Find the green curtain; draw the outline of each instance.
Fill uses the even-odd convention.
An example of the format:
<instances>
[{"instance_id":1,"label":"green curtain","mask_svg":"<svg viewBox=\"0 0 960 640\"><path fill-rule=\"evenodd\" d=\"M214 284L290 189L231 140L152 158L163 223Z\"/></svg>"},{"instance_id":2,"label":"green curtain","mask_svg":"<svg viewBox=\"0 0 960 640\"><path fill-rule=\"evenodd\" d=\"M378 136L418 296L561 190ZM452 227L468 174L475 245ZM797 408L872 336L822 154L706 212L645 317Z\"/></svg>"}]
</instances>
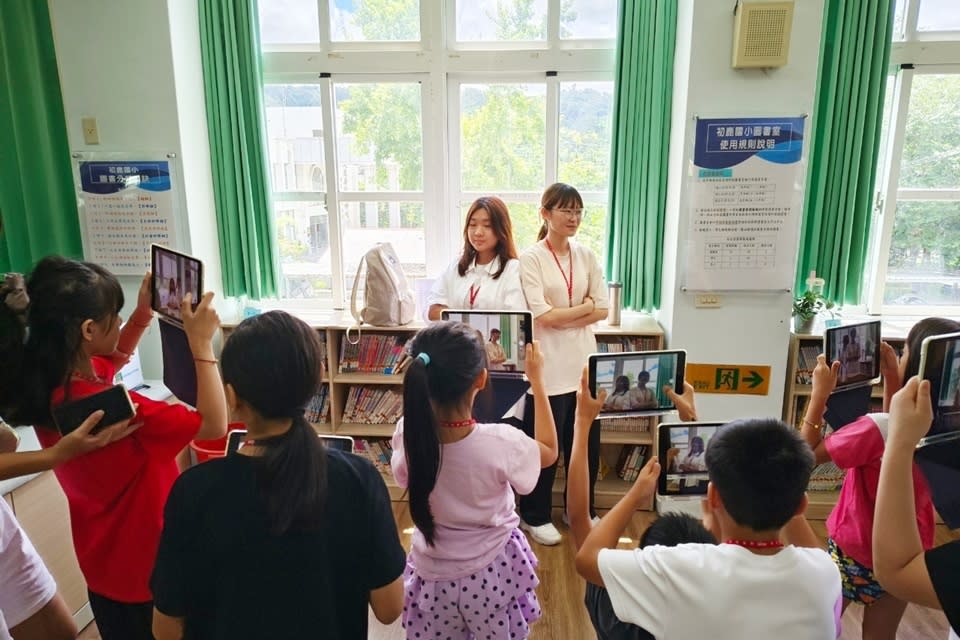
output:
<instances>
[{"instance_id":1,"label":"green curtain","mask_svg":"<svg viewBox=\"0 0 960 640\"><path fill-rule=\"evenodd\" d=\"M666 192L677 11L677 0L620 0L613 122L609 218L607 229L607 274L610 280L622 282L622 306L638 310L652 310L660 305Z\"/></svg>"},{"instance_id":2,"label":"green curtain","mask_svg":"<svg viewBox=\"0 0 960 640\"><path fill-rule=\"evenodd\" d=\"M884 102L892 35L893 3L889 1L853 2L846 0L826 0L820 51L820 62L808 175L796 278L796 292L807 290L805 281L812 269L825 280L824 295L835 303L860 304L867 256Z\"/></svg>"},{"instance_id":3,"label":"green curtain","mask_svg":"<svg viewBox=\"0 0 960 640\"><path fill-rule=\"evenodd\" d=\"M663 390L664 385L669 384L676 387L676 383L674 379L676 372L675 361L673 356L662 356L658 358L658 368L656 378L656 383L653 389L656 395L659 406L663 406L669 403L669 399Z\"/></svg>"},{"instance_id":4,"label":"green curtain","mask_svg":"<svg viewBox=\"0 0 960 640\"><path fill-rule=\"evenodd\" d=\"M201 51L219 241L225 294L258 299L275 295L277 288L275 249L266 157L261 58L256 0L199 0Z\"/></svg>"},{"instance_id":5,"label":"green curtain","mask_svg":"<svg viewBox=\"0 0 960 640\"><path fill-rule=\"evenodd\" d=\"M32 0L3 0L0 4L0 181L0 271L28 271L36 260L48 254L60 254L75 258L82 257L81 235L57 65L47 2Z\"/></svg>"}]
</instances>

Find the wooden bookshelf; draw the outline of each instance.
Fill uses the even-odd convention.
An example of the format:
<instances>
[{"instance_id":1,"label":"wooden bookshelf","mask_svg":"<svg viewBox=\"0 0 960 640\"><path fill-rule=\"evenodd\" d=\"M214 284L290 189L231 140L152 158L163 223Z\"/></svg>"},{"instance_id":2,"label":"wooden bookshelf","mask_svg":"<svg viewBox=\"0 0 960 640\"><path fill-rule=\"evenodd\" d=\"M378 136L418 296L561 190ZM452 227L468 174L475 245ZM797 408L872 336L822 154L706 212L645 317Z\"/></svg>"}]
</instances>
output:
<instances>
[{"instance_id":1,"label":"wooden bookshelf","mask_svg":"<svg viewBox=\"0 0 960 640\"><path fill-rule=\"evenodd\" d=\"M327 421L313 426L319 433L345 435L368 440L389 439L395 430L395 421L379 422L373 424L344 420L344 412L350 389L356 387L395 388L403 383L403 374L357 371L341 372L341 346L354 322L349 314L341 311L301 313L296 314L319 332L326 345L326 363L322 381L329 391L329 416ZM620 424L619 428L601 428L602 452L610 469L605 477L597 483L596 494L597 505L609 509L626 491L631 484L618 478L615 467L620 447L637 444L648 445L652 451L657 419L640 418L632 425ZM612 327L600 322L595 328L598 343L614 343L624 345L624 338L645 349L664 349L664 331L652 317L639 314L624 313L620 327ZM362 327L361 336L375 335L390 338L408 339L426 325L420 321L401 327ZM397 487L390 473L382 473L393 500L403 499L404 491ZM554 491L554 504L562 504L562 483ZM224 335L226 340L235 324L224 324ZM350 339L356 339L356 329L350 331Z\"/></svg>"}]
</instances>

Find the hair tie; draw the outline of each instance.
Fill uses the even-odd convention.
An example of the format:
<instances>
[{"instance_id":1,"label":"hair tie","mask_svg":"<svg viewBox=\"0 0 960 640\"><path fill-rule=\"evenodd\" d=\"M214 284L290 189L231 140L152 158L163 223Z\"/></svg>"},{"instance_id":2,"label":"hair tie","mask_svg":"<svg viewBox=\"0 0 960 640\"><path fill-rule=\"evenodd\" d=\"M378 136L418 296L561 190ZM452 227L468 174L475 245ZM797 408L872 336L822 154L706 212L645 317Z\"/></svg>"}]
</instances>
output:
<instances>
[{"instance_id":1,"label":"hair tie","mask_svg":"<svg viewBox=\"0 0 960 640\"><path fill-rule=\"evenodd\" d=\"M431 361L430 356L425 352L420 352L416 357L422 361L425 367L429 365Z\"/></svg>"}]
</instances>

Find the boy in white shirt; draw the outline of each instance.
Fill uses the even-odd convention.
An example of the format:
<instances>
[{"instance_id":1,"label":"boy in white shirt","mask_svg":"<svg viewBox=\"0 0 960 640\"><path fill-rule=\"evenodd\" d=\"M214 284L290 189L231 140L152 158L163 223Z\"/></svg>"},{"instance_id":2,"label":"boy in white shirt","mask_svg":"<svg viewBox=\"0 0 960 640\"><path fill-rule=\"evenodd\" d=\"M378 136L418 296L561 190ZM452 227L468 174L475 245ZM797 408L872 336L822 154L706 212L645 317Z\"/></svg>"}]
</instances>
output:
<instances>
[{"instance_id":1,"label":"boy in white shirt","mask_svg":"<svg viewBox=\"0 0 960 640\"><path fill-rule=\"evenodd\" d=\"M805 490L814 465L811 450L793 429L775 419L750 419L731 422L711 438L706 455L710 483L704 506L704 523L723 544L717 545L694 544L626 550L615 549L635 509L649 502L660 471L656 458L650 460L631 489L588 535L576 558L577 571L590 582L607 588L617 618L641 626L660 640L708 637L712 640L771 638L778 640L802 640L838 638L841 600L840 575L828 554L820 546L802 515L807 505ZM781 532L789 540L806 546L784 545L780 540Z\"/></svg>"}]
</instances>

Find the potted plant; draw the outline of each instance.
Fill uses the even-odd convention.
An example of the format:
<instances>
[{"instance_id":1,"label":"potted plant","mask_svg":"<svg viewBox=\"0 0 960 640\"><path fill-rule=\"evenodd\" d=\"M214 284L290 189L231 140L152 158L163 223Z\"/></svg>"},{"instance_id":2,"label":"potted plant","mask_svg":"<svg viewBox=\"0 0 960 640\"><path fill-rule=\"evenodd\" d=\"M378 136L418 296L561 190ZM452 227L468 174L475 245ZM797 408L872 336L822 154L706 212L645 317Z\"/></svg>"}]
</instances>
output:
<instances>
[{"instance_id":1,"label":"potted plant","mask_svg":"<svg viewBox=\"0 0 960 640\"><path fill-rule=\"evenodd\" d=\"M814 321L817 315L821 310L833 308L833 303L822 296L821 292L814 290L808 290L793 300L793 309L794 331L799 334L809 334L812 330Z\"/></svg>"}]
</instances>

